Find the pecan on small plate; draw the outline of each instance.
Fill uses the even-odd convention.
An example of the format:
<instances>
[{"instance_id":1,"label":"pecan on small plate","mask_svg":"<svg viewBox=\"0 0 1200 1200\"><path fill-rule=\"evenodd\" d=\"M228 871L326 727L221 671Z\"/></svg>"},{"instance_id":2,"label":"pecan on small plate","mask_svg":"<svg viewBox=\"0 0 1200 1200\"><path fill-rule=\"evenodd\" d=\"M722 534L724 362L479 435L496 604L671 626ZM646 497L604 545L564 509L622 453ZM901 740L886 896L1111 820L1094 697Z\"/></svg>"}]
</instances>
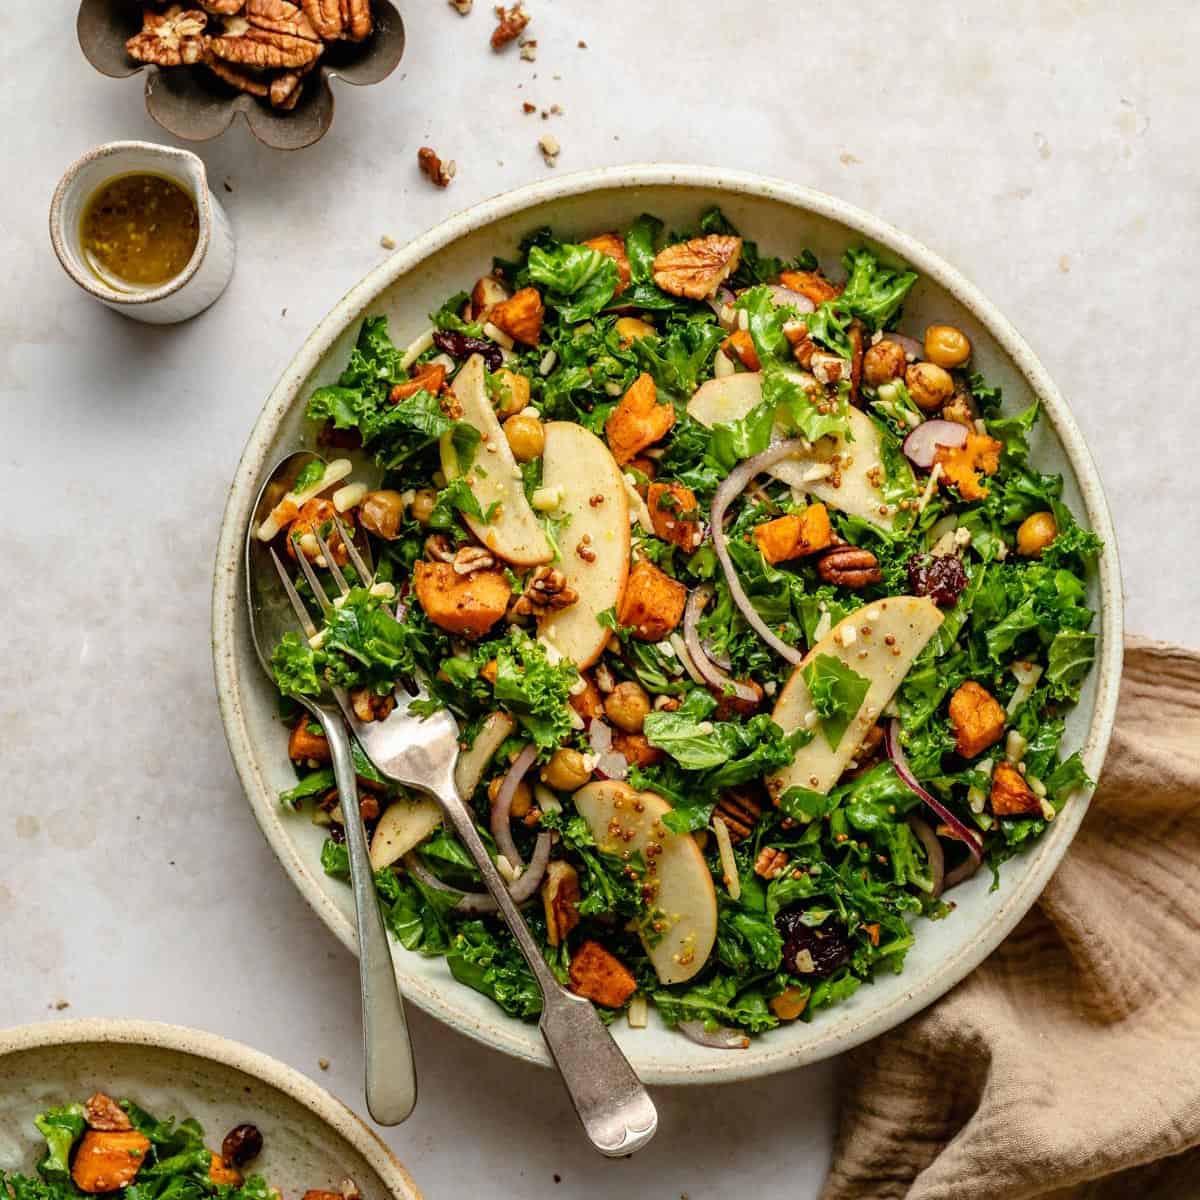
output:
<instances>
[{"instance_id":1,"label":"pecan on small plate","mask_svg":"<svg viewBox=\"0 0 1200 1200\"><path fill-rule=\"evenodd\" d=\"M834 547L817 561L817 571L821 579L828 583L855 589L881 582L882 576L877 558L871 551L851 546Z\"/></svg>"},{"instance_id":2,"label":"pecan on small plate","mask_svg":"<svg viewBox=\"0 0 1200 1200\"><path fill-rule=\"evenodd\" d=\"M143 10L143 30L126 42L126 51L132 59L165 67L194 64L201 61L205 48L205 31L208 19L206 13L197 9L184 10L181 5L175 4L162 13Z\"/></svg>"},{"instance_id":3,"label":"pecan on small plate","mask_svg":"<svg viewBox=\"0 0 1200 1200\"><path fill-rule=\"evenodd\" d=\"M327 41L343 40L363 41L373 32L373 21L370 8L370 0L301 0L304 12L322 40Z\"/></svg>"}]
</instances>

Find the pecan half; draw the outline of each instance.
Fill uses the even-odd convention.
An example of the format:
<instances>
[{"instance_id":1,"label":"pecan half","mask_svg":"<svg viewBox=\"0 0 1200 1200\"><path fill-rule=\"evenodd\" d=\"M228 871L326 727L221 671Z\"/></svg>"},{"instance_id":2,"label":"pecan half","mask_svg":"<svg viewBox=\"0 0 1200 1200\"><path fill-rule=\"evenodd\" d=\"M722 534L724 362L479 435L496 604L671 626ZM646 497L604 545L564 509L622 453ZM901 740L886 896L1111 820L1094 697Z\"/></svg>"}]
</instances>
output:
<instances>
[{"instance_id":1,"label":"pecan half","mask_svg":"<svg viewBox=\"0 0 1200 1200\"><path fill-rule=\"evenodd\" d=\"M770 880L778 877L787 867L789 860L788 854L781 850L768 847L763 847L756 860L754 867L754 873L764 879Z\"/></svg>"},{"instance_id":2,"label":"pecan half","mask_svg":"<svg viewBox=\"0 0 1200 1200\"><path fill-rule=\"evenodd\" d=\"M539 566L532 573L521 595L514 600L509 609L509 616L518 618L555 609L564 609L578 600L578 593L567 585L564 573L560 570L546 566Z\"/></svg>"},{"instance_id":3,"label":"pecan half","mask_svg":"<svg viewBox=\"0 0 1200 1200\"><path fill-rule=\"evenodd\" d=\"M319 36L309 19L302 9L290 0L245 0L244 15L249 23L258 28L291 35L315 42L320 41Z\"/></svg>"},{"instance_id":4,"label":"pecan half","mask_svg":"<svg viewBox=\"0 0 1200 1200\"><path fill-rule=\"evenodd\" d=\"M232 36L227 34L209 39L209 48L215 57L240 65L262 69L291 69L308 66L323 53L323 45L304 37L248 25L245 32Z\"/></svg>"},{"instance_id":5,"label":"pecan half","mask_svg":"<svg viewBox=\"0 0 1200 1200\"><path fill-rule=\"evenodd\" d=\"M850 588L861 588L880 581L882 576L876 556L871 551L851 546L833 548L817 561L817 571L821 579L825 582Z\"/></svg>"},{"instance_id":6,"label":"pecan half","mask_svg":"<svg viewBox=\"0 0 1200 1200\"><path fill-rule=\"evenodd\" d=\"M717 805L717 812L725 822L733 842L737 843L750 836L761 815L762 808L747 791L731 790L723 793Z\"/></svg>"},{"instance_id":7,"label":"pecan half","mask_svg":"<svg viewBox=\"0 0 1200 1200\"><path fill-rule=\"evenodd\" d=\"M210 14L222 16L232 16L238 14L242 9L247 0L197 0L200 7Z\"/></svg>"},{"instance_id":8,"label":"pecan half","mask_svg":"<svg viewBox=\"0 0 1200 1200\"><path fill-rule=\"evenodd\" d=\"M491 34L490 43L493 50L498 51L518 37L530 22L530 16L525 10L522 3L518 3L508 10L501 5L494 6L498 24Z\"/></svg>"},{"instance_id":9,"label":"pecan half","mask_svg":"<svg viewBox=\"0 0 1200 1200\"><path fill-rule=\"evenodd\" d=\"M361 41L370 35L373 29L373 21L370 9L370 0L301 0L305 14L320 37L325 41L342 40Z\"/></svg>"},{"instance_id":10,"label":"pecan half","mask_svg":"<svg viewBox=\"0 0 1200 1200\"><path fill-rule=\"evenodd\" d=\"M426 540L424 546L424 551L427 559L434 562L453 563L456 552L451 541L446 535L438 533L429 536Z\"/></svg>"},{"instance_id":11,"label":"pecan half","mask_svg":"<svg viewBox=\"0 0 1200 1200\"><path fill-rule=\"evenodd\" d=\"M288 71L280 74L271 81L269 92L270 103L275 107L288 112L295 107L299 100L303 89L303 82L302 73L297 71Z\"/></svg>"},{"instance_id":12,"label":"pecan half","mask_svg":"<svg viewBox=\"0 0 1200 1200\"><path fill-rule=\"evenodd\" d=\"M695 300L704 300L714 295L717 289L736 269L739 263L742 249L742 238L733 236L713 234L666 247L655 258L653 264L653 278L658 287L670 294Z\"/></svg>"},{"instance_id":13,"label":"pecan half","mask_svg":"<svg viewBox=\"0 0 1200 1200\"><path fill-rule=\"evenodd\" d=\"M203 60L205 65L224 82L244 92L263 98L269 96L269 85L263 77L251 70L221 60L208 53Z\"/></svg>"},{"instance_id":14,"label":"pecan half","mask_svg":"<svg viewBox=\"0 0 1200 1200\"><path fill-rule=\"evenodd\" d=\"M480 570L491 569L495 564L495 560L492 554L486 549L480 546L468 545L461 548L454 554L452 562L455 573L459 575L468 575Z\"/></svg>"},{"instance_id":15,"label":"pecan half","mask_svg":"<svg viewBox=\"0 0 1200 1200\"><path fill-rule=\"evenodd\" d=\"M351 690L350 695L351 704L356 716L364 723L384 720L394 710L396 702L393 695L380 696L367 687L360 687Z\"/></svg>"},{"instance_id":16,"label":"pecan half","mask_svg":"<svg viewBox=\"0 0 1200 1200\"><path fill-rule=\"evenodd\" d=\"M86 1102L84 1108L85 1118L90 1129L102 1132L118 1132L129 1131L133 1127L129 1117L114 1099L101 1092L96 1092Z\"/></svg>"},{"instance_id":17,"label":"pecan half","mask_svg":"<svg viewBox=\"0 0 1200 1200\"><path fill-rule=\"evenodd\" d=\"M143 30L125 43L128 55L138 61L166 67L200 62L206 47L204 33L208 19L206 13L197 9L185 10L176 3L160 14L147 9L143 13Z\"/></svg>"}]
</instances>

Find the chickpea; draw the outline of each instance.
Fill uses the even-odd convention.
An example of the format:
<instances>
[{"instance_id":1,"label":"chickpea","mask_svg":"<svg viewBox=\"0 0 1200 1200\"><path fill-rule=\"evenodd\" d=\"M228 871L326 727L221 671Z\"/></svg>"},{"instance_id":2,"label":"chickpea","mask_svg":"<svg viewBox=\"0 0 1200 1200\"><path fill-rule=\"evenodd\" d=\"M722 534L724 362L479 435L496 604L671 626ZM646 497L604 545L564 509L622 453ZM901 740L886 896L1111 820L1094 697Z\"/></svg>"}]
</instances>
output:
<instances>
[{"instance_id":1,"label":"chickpea","mask_svg":"<svg viewBox=\"0 0 1200 1200\"><path fill-rule=\"evenodd\" d=\"M423 527L427 526L436 502L436 493L433 489L423 488L416 492L410 510L412 518Z\"/></svg>"},{"instance_id":2,"label":"chickpea","mask_svg":"<svg viewBox=\"0 0 1200 1200\"><path fill-rule=\"evenodd\" d=\"M949 369L963 366L971 355L971 345L969 340L961 330L954 326L937 324L927 327L924 337L924 353L927 360L940 367Z\"/></svg>"},{"instance_id":3,"label":"chickpea","mask_svg":"<svg viewBox=\"0 0 1200 1200\"><path fill-rule=\"evenodd\" d=\"M651 706L648 695L641 685L634 681L626 681L617 685L605 699L604 708L607 717L613 724L626 733L641 733L645 717L650 712Z\"/></svg>"},{"instance_id":4,"label":"chickpea","mask_svg":"<svg viewBox=\"0 0 1200 1200\"><path fill-rule=\"evenodd\" d=\"M320 531L331 551L337 566L345 566L348 561L348 552L333 524L336 510L330 501L322 498L313 498L303 504L287 531L287 552L295 560L299 550L309 562L316 562L321 556L320 548L313 530ZM340 514L343 524L352 531L354 524L352 512Z\"/></svg>"},{"instance_id":5,"label":"chickpea","mask_svg":"<svg viewBox=\"0 0 1200 1200\"><path fill-rule=\"evenodd\" d=\"M386 540L394 540L398 535L404 509L403 498L399 492L384 489L367 493L360 504L358 514L361 525L369 532Z\"/></svg>"},{"instance_id":6,"label":"chickpea","mask_svg":"<svg viewBox=\"0 0 1200 1200\"><path fill-rule=\"evenodd\" d=\"M624 348L643 337L656 335L657 331L653 325L641 319L632 317L620 317L615 324L615 329L620 340L620 345Z\"/></svg>"},{"instance_id":7,"label":"chickpea","mask_svg":"<svg viewBox=\"0 0 1200 1200\"><path fill-rule=\"evenodd\" d=\"M952 397L954 390L954 381L945 369L932 362L919 362L908 366L905 375L905 383L914 402L922 411L928 412L936 410Z\"/></svg>"},{"instance_id":8,"label":"chickpea","mask_svg":"<svg viewBox=\"0 0 1200 1200\"><path fill-rule=\"evenodd\" d=\"M903 348L898 343L884 340L868 348L863 357L863 382L872 387L878 387L892 379L902 377L907 367L907 358Z\"/></svg>"},{"instance_id":9,"label":"chickpea","mask_svg":"<svg viewBox=\"0 0 1200 1200\"><path fill-rule=\"evenodd\" d=\"M540 773L541 780L553 789L560 791L574 791L582 787L589 781L591 774L587 769L582 755L579 751L564 747L556 750L549 761Z\"/></svg>"},{"instance_id":10,"label":"chickpea","mask_svg":"<svg viewBox=\"0 0 1200 1200\"><path fill-rule=\"evenodd\" d=\"M769 1006L774 1014L782 1021L795 1021L803 1012L808 998L803 988L790 986L769 1001Z\"/></svg>"},{"instance_id":11,"label":"chickpea","mask_svg":"<svg viewBox=\"0 0 1200 1200\"><path fill-rule=\"evenodd\" d=\"M518 462L528 462L541 456L544 449L545 438L542 423L535 417L524 414L517 414L504 422L503 429L513 454Z\"/></svg>"},{"instance_id":12,"label":"chickpea","mask_svg":"<svg viewBox=\"0 0 1200 1200\"><path fill-rule=\"evenodd\" d=\"M510 810L512 818L523 819L529 812L532 806L532 792L528 783L523 779L518 784L514 792ZM497 776L488 785L488 800L494 803L503 780L503 776Z\"/></svg>"},{"instance_id":13,"label":"chickpea","mask_svg":"<svg viewBox=\"0 0 1200 1200\"><path fill-rule=\"evenodd\" d=\"M1054 516L1050 511L1040 511L1026 518L1019 527L1017 533L1017 547L1019 555L1029 558L1039 558L1046 547L1057 537L1058 529Z\"/></svg>"},{"instance_id":14,"label":"chickpea","mask_svg":"<svg viewBox=\"0 0 1200 1200\"><path fill-rule=\"evenodd\" d=\"M524 409L530 402L531 391L528 377L516 373L504 367L495 375L501 387L496 406L497 416L503 421Z\"/></svg>"}]
</instances>

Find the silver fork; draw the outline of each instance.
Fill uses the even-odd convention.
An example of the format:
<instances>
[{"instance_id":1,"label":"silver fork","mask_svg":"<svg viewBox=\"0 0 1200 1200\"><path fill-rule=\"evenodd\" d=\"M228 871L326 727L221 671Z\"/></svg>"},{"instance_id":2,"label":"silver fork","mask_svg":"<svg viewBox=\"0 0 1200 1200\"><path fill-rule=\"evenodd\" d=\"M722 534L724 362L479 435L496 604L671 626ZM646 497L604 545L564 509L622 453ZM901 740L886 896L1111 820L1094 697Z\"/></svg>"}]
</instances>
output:
<instances>
[{"instance_id":1,"label":"silver fork","mask_svg":"<svg viewBox=\"0 0 1200 1200\"><path fill-rule=\"evenodd\" d=\"M420 681L413 681L415 695L396 688L396 709L383 721L361 722L342 690L335 693L346 719L367 756L383 776L403 786L430 794L438 801L447 820L473 860L539 986L543 999L539 1028L590 1141L603 1154L614 1158L631 1154L649 1142L657 1129L657 1112L644 1087L590 1002L567 991L552 973L477 830L472 816L456 785L454 772L459 752L459 728L453 716L444 709L424 718L409 712L412 701L429 699ZM342 521L335 516L332 523L360 580L369 588L374 577ZM342 597L351 589L320 529L314 528L322 557ZM301 552L296 557L315 596L328 612L332 606L312 565ZM284 586L300 620L311 624L304 604L276 556Z\"/></svg>"}]
</instances>

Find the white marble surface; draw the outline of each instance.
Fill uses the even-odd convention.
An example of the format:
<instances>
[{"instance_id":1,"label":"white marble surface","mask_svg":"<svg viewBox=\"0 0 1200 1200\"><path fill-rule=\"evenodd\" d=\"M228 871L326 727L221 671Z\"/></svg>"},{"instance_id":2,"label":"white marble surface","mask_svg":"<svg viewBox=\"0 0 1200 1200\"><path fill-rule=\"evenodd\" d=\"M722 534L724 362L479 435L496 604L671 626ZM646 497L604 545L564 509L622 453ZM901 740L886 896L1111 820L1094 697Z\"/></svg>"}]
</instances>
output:
<instances>
[{"instance_id":1,"label":"white marble surface","mask_svg":"<svg viewBox=\"0 0 1200 1200\"><path fill-rule=\"evenodd\" d=\"M0 795L0 1024L64 1015L137 1015L202 1026L245 1040L319 1077L354 1106L360 1097L354 964L296 896L256 830L229 763L214 704L208 641L209 583L218 517L243 440L269 388L316 319L381 256L380 235L402 240L473 201L548 173L534 143L549 131L563 144L557 171L628 161L708 161L794 178L870 208L940 250L1016 320L1071 400L1100 465L1121 534L1130 630L1196 645L1195 526L1191 378L1177 367L1200 308L1195 249L1200 210L1193 128L1200 98L1187 44L1200 34L1200 11L1186 1L1020 0L1003 6L947 0L834 5L532 1L540 59L532 64L488 51L489 5L462 20L441 0L408 0L409 57L389 84L360 92L340 85L337 124L321 145L288 157L261 148L240 128L201 148L241 242L232 288L211 312L180 329L143 329L91 302L57 269L44 221L55 180L77 153L114 137L162 139L143 112L139 84L96 77L77 53L68 0L0 9L5 194L0 206L0 414L4 420L0 600L8 642L0 669L5 788ZM833 1129L833 1070L827 1066L740 1087L658 1093L663 1128L654 1146L633 1162L609 1164L586 1152L552 1076L502 1059L413 1014L424 1091L416 1117L387 1137L429 1195L616 1196L816 1195ZM458 179L442 193L416 175L415 147L426 142L459 162ZM522 99L566 109L546 122L519 112Z\"/></svg>"}]
</instances>

